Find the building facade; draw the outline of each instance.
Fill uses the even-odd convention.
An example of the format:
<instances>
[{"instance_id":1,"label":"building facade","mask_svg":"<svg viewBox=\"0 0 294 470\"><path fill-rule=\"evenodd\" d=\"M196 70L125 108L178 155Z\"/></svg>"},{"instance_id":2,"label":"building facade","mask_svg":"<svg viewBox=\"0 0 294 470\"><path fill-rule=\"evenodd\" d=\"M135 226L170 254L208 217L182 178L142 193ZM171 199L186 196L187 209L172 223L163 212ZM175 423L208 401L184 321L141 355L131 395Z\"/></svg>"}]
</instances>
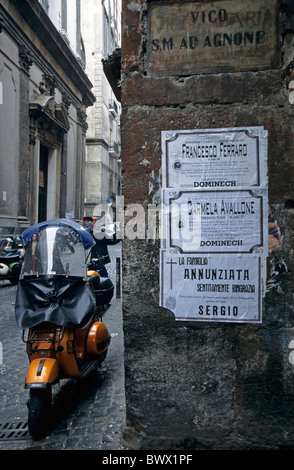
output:
<instances>
[{"instance_id":1,"label":"building facade","mask_svg":"<svg viewBox=\"0 0 294 470\"><path fill-rule=\"evenodd\" d=\"M0 6L0 82L1 86L0 123L0 229L2 233L12 233L34 223L57 217L66 217L79 220L83 217L84 203L83 185L85 152L85 139L87 127L86 116L86 109L96 101L91 89L92 85L85 72L85 52L80 30L80 1L52 0L4 0Z\"/></svg>"},{"instance_id":2,"label":"building facade","mask_svg":"<svg viewBox=\"0 0 294 470\"><path fill-rule=\"evenodd\" d=\"M84 0L81 5L82 25L82 34L85 42L86 58L86 71L93 85L93 92L96 98L95 105L87 110L88 122L86 145L85 188L85 216L93 216L94 207L100 204L106 205L115 203L116 198L121 192L120 130L120 103L104 72L103 62L120 46L120 19L121 13L120 0L104 0L99 2L92 0Z\"/></svg>"}]
</instances>

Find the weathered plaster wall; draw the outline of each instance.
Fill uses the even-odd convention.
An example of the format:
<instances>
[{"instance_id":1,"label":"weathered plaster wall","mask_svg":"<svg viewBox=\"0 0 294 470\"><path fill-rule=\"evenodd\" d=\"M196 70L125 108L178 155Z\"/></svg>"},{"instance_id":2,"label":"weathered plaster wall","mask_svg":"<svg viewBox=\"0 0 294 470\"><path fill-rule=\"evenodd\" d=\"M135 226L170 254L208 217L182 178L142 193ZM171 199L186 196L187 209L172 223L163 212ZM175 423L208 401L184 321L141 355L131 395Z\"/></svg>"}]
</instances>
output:
<instances>
[{"instance_id":1,"label":"weathered plaster wall","mask_svg":"<svg viewBox=\"0 0 294 470\"><path fill-rule=\"evenodd\" d=\"M267 292L265 296L262 325L175 322L172 312L159 307L159 241L123 239L123 307L125 346L127 421L126 437L130 447L152 449L249 449L294 448L293 418L294 414L294 366L289 362L290 342L294 337L293 262L294 198L293 187L294 169L293 106L289 101L289 82L294 79L293 60L294 10L291 2L277 2L278 46L276 68L255 71L197 74L189 76L152 76L147 73L146 41L148 28L148 2L143 0L123 0L122 49L123 53L122 116L123 193L126 205L137 203L146 207L151 204L159 185L155 179L161 172L161 130L196 129L249 126L264 126L268 133L269 215L276 221L281 233L280 246L269 254L267 272Z\"/></svg>"}]
</instances>

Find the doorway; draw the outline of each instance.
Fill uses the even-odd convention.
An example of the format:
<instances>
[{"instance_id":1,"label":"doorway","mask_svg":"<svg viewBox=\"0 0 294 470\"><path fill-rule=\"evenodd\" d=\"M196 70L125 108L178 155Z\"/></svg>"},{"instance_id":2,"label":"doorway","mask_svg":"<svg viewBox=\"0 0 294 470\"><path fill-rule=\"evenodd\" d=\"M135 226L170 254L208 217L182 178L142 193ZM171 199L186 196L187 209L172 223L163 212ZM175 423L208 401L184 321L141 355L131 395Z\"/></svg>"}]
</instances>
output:
<instances>
[{"instance_id":1,"label":"doorway","mask_svg":"<svg viewBox=\"0 0 294 470\"><path fill-rule=\"evenodd\" d=\"M41 144L40 147L39 170L39 190L38 213L38 222L42 222L47 220L47 201L48 179L48 159L49 149Z\"/></svg>"}]
</instances>

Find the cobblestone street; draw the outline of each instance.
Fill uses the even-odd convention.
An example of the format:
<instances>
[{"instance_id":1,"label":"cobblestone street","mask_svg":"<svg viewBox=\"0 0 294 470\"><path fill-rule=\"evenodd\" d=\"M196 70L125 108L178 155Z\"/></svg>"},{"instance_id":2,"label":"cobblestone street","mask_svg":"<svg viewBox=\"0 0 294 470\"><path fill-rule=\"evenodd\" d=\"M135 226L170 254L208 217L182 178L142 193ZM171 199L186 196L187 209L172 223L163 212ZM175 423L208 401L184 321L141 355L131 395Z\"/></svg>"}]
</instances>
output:
<instances>
[{"instance_id":1,"label":"cobblestone street","mask_svg":"<svg viewBox=\"0 0 294 470\"><path fill-rule=\"evenodd\" d=\"M125 421L124 369L123 350L123 338L121 304L121 299L114 294L111 304L104 314L103 319L111 335L111 343L105 363L107 370L104 380L100 382L96 374L77 381L71 380L63 380L53 388L52 419L51 429L47 436L39 440L33 440L27 430L27 409L28 391L24 389L25 378L28 370L28 360L25 350L25 345L22 340L22 331L18 329L14 316L14 307L16 288L7 281L1 281L0 286L1 307L0 314L0 340L2 348L2 360L0 366L0 450L22 450L26 449L39 450L123 450L122 433ZM114 285L116 285L116 258L121 256L121 243L109 246L109 253L111 257L111 265L106 266Z\"/></svg>"}]
</instances>

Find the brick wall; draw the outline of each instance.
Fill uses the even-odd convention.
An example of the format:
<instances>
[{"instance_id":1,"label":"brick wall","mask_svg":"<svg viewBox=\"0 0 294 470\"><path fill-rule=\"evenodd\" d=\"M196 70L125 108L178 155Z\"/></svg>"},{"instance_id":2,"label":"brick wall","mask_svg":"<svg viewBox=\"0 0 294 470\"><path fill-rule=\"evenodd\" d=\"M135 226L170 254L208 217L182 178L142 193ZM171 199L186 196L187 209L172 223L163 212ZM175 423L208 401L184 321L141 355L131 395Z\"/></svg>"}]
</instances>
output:
<instances>
[{"instance_id":1,"label":"brick wall","mask_svg":"<svg viewBox=\"0 0 294 470\"><path fill-rule=\"evenodd\" d=\"M191 73L178 73L177 65L168 73L154 74L149 68L150 48L148 23L153 2L123 0L122 45L123 60L122 109L123 192L125 205L140 204L146 209L153 202L158 190L158 177L161 172L161 132L165 130L226 128L248 126L263 126L268 132L269 215L276 221L281 233L281 246L269 254L267 264L267 275L262 324L231 324L188 322L176 322L172 312L159 307L159 241L125 238L123 242L123 307L125 347L127 417L126 439L131 447L146 449L257 449L294 448L293 418L294 369L289 356L291 349L290 341L294 338L293 279L293 171L294 159L293 118L294 112L289 100L289 82L294 79L293 62L294 11L291 1L270 2L271 13L277 24L276 37L277 41L270 64L243 71L241 55L239 64L234 58L234 69L209 71L195 70ZM189 2L171 2L165 2L166 9L177 3L183 6ZM230 3L219 1L219 8ZM208 9L211 2L204 2Z\"/></svg>"}]
</instances>

